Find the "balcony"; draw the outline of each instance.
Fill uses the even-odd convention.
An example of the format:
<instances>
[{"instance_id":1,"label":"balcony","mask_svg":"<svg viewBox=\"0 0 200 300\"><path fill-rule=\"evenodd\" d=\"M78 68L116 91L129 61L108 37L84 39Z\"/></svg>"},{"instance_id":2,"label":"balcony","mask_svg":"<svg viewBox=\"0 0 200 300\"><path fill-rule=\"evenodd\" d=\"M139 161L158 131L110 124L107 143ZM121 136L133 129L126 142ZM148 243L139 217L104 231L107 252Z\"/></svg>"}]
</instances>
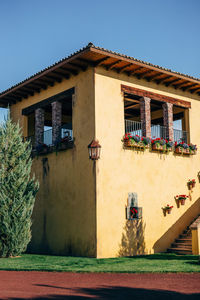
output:
<instances>
[{"instance_id":1,"label":"balcony","mask_svg":"<svg viewBox=\"0 0 200 300\"><path fill-rule=\"evenodd\" d=\"M69 148L72 148L73 144L73 130L71 129L61 128L61 138L54 146L52 139L53 135L52 134L52 129L45 130L43 133L43 144L40 144L36 146L36 142L35 135L29 136L24 138L24 140L29 141L31 142L33 150L33 152L37 152L37 154L42 154L60 150L65 150Z\"/></svg>"},{"instance_id":2,"label":"balcony","mask_svg":"<svg viewBox=\"0 0 200 300\"><path fill-rule=\"evenodd\" d=\"M125 133L129 133L132 135L137 135L141 137L142 135L142 123L140 122L128 120L125 120ZM167 130L167 128L163 126L159 125L152 125L151 128L151 138L155 139L158 138L166 139L167 135L166 136ZM188 141L188 135L187 131L177 130L179 129L173 129L174 135L174 142L180 143L181 142L187 143Z\"/></svg>"}]
</instances>

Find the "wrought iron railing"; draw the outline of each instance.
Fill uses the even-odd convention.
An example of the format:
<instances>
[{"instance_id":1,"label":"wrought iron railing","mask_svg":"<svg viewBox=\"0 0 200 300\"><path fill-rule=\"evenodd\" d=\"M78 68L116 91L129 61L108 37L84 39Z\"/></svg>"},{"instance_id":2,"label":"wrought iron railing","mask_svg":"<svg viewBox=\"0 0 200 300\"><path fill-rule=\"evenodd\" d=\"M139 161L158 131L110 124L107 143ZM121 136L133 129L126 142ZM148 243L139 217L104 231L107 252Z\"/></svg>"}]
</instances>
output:
<instances>
[{"instance_id":1,"label":"wrought iron railing","mask_svg":"<svg viewBox=\"0 0 200 300\"><path fill-rule=\"evenodd\" d=\"M43 143L49 146L53 144L52 137L52 129L48 129L43 132ZM71 140L73 140L73 131L74 130L70 129L61 128L61 138L63 138L67 137ZM35 135L30 136L26 137L25 136L24 140L28 140L31 141L32 146L35 147L36 140L35 139Z\"/></svg>"},{"instance_id":2,"label":"wrought iron railing","mask_svg":"<svg viewBox=\"0 0 200 300\"><path fill-rule=\"evenodd\" d=\"M177 130L179 129L174 129L174 142L180 143L181 142L188 143L188 135L187 131Z\"/></svg>"},{"instance_id":3,"label":"wrought iron railing","mask_svg":"<svg viewBox=\"0 0 200 300\"><path fill-rule=\"evenodd\" d=\"M141 122L134 121L130 120L125 120L125 133L129 133L133 135L143 136L142 135L142 126Z\"/></svg>"},{"instance_id":4,"label":"wrought iron railing","mask_svg":"<svg viewBox=\"0 0 200 300\"><path fill-rule=\"evenodd\" d=\"M125 133L130 133L131 135L135 135L142 136L142 123L137 121L127 120L125 120ZM151 128L151 138L161 138L166 139L167 137L167 129L165 126L157 125L152 125ZM187 143L188 141L188 135L187 131L173 129L174 133L174 142L183 142Z\"/></svg>"},{"instance_id":5,"label":"wrought iron railing","mask_svg":"<svg viewBox=\"0 0 200 300\"><path fill-rule=\"evenodd\" d=\"M157 125L152 125L151 128L151 138L156 139L154 138L159 138L166 139L167 135L167 128L165 126Z\"/></svg>"}]
</instances>

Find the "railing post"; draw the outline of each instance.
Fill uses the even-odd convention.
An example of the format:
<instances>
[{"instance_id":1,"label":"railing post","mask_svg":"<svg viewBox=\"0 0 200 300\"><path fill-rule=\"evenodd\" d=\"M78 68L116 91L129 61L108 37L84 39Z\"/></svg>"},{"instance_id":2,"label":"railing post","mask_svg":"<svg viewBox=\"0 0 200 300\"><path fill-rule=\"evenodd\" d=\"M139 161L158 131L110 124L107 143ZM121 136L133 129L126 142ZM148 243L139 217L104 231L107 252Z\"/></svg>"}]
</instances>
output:
<instances>
[{"instance_id":1,"label":"railing post","mask_svg":"<svg viewBox=\"0 0 200 300\"><path fill-rule=\"evenodd\" d=\"M39 146L38 145L43 143L44 126L44 109L40 108L37 108L35 111L35 146Z\"/></svg>"},{"instance_id":2,"label":"railing post","mask_svg":"<svg viewBox=\"0 0 200 300\"><path fill-rule=\"evenodd\" d=\"M151 99L147 97L142 97L140 100L140 112L142 128L142 134L143 136L151 138L151 114L150 103Z\"/></svg>"},{"instance_id":3,"label":"railing post","mask_svg":"<svg viewBox=\"0 0 200 300\"><path fill-rule=\"evenodd\" d=\"M59 141L60 141L61 137L61 133L62 119L62 103L57 101L51 103L52 107L52 143L55 144Z\"/></svg>"},{"instance_id":4,"label":"railing post","mask_svg":"<svg viewBox=\"0 0 200 300\"><path fill-rule=\"evenodd\" d=\"M173 123L173 104L171 103L166 102L162 105L163 109L163 121L164 125L166 128L166 139L173 141L174 140Z\"/></svg>"}]
</instances>

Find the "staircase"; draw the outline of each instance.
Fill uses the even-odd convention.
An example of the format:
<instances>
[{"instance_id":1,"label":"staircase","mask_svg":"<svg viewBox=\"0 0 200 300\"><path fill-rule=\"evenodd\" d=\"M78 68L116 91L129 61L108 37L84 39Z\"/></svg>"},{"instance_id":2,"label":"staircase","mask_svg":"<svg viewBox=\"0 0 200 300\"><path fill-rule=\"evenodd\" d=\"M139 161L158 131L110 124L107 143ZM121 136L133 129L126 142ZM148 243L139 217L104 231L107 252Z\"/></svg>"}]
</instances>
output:
<instances>
[{"instance_id":1,"label":"staircase","mask_svg":"<svg viewBox=\"0 0 200 300\"><path fill-rule=\"evenodd\" d=\"M192 236L191 231L188 226L187 229L183 231L183 232L175 241L171 246L171 247L167 249L167 252L170 253L181 254L192 255Z\"/></svg>"},{"instance_id":2,"label":"staircase","mask_svg":"<svg viewBox=\"0 0 200 300\"><path fill-rule=\"evenodd\" d=\"M191 223L175 241L175 242L171 244L171 247L167 249L168 254L169 253L173 253L182 255L192 255L192 235L190 227L191 224L199 223L200 221L199 214Z\"/></svg>"}]
</instances>

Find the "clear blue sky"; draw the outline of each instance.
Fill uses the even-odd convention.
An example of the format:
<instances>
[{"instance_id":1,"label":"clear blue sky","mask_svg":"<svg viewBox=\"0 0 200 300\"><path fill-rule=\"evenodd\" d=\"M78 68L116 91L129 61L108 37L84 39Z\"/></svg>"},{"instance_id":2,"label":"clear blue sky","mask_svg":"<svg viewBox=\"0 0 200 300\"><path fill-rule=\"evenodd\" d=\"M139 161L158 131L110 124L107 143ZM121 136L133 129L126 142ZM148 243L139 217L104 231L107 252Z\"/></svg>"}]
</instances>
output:
<instances>
[{"instance_id":1,"label":"clear blue sky","mask_svg":"<svg viewBox=\"0 0 200 300\"><path fill-rule=\"evenodd\" d=\"M78 0L74 1L68 0L0 0L0 36L1 40L0 51L0 92L21 81L84 46L90 41L98 46L125 54L168 68L200 78L200 40L199 36L200 22L200 0L97 0ZM2 117L2 110L0 110L0 121Z\"/></svg>"}]
</instances>

